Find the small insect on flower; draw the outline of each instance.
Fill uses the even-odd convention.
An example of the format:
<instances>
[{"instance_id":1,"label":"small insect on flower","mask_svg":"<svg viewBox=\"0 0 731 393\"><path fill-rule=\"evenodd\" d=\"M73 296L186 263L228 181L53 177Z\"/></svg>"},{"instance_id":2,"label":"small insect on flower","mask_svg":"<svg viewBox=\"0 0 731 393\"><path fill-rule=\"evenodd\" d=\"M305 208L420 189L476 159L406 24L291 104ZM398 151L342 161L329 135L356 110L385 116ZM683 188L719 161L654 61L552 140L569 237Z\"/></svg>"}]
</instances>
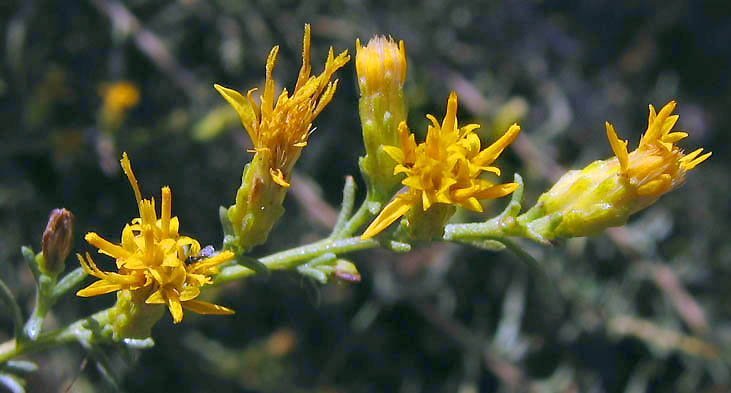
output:
<instances>
[{"instance_id":1,"label":"small insect on flower","mask_svg":"<svg viewBox=\"0 0 731 393\"><path fill-rule=\"evenodd\" d=\"M202 249L201 250L198 254L189 256L186 260L186 264L191 264L199 261L213 256L215 252L215 248L211 245L207 245Z\"/></svg>"},{"instance_id":2,"label":"small insect on flower","mask_svg":"<svg viewBox=\"0 0 731 393\"><path fill-rule=\"evenodd\" d=\"M200 288L213 282L211 276L219 273L218 266L235 256L231 251L225 251L215 254L210 246L202 250L197 240L179 234L179 219L171 215L171 192L169 187L163 187L160 219L156 215L154 199L143 199L126 153L120 163L134 191L140 215L123 228L120 245L109 242L93 232L87 233L85 239L103 254L116 259L117 272L107 272L100 270L87 252L85 256L77 254L79 261L86 272L100 280L77 292L78 296L89 297L117 291L129 291L146 304L159 304L167 306L176 324L182 321L184 308L197 313L222 315L233 314L233 310L196 299L200 293Z\"/></svg>"}]
</instances>

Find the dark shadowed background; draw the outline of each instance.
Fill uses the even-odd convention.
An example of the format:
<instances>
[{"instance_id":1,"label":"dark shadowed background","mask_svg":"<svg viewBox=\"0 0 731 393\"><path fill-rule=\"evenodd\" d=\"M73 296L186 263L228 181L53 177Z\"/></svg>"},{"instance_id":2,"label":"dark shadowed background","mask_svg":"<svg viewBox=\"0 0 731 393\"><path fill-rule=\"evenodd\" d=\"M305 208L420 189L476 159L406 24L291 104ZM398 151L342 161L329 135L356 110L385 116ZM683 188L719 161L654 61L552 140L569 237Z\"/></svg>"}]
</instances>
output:
<instances>
[{"instance_id":1,"label":"dark shadowed background","mask_svg":"<svg viewBox=\"0 0 731 393\"><path fill-rule=\"evenodd\" d=\"M190 313L175 327L167 314L152 332L157 345L152 350L122 355L116 348L106 348L120 390L134 392L725 392L731 390L731 259L728 162L731 50L731 12L727 2L535 1L374 1L130 0L30 1L0 3L0 275L28 310L33 305L32 278L20 256L21 244L38 249L49 210L64 206L76 215L75 252L94 251L82 239L88 230L117 241L123 224L137 214L132 190L116 164L123 150L129 153L144 195L159 197L160 186L172 186L174 214L180 217L182 232L219 247L222 239L217 207L232 204L250 143L234 113L211 86L216 82L241 91L262 85L266 57L273 44L281 47L275 75L279 87L292 87L300 65L303 24L312 23L313 72L321 72L328 46L354 53L354 42L382 33L405 41L409 65L406 88L411 130L425 133L427 112L441 119L450 89L460 94L460 121L480 123L482 140L489 142L516 120L524 133L498 162L506 179L517 171L525 178L527 207L567 168L577 168L612 155L604 133L604 121L611 121L633 149L646 126L648 105L678 100L679 128L691 134L679 145L690 151L703 146L714 155L688 175L687 183L632 219L629 225L596 237L569 240L550 248L522 244L541 266L529 267L514 255L440 244L403 255L380 251L352 255L363 276L361 283L320 285L293 272L250 278L207 293L238 312L233 317L201 317ZM298 175L285 203L286 214L265 245L253 250L257 257L326 236L347 174L358 176L357 158L362 152L353 61L336 74L341 83L333 101L314 123L317 128L296 167ZM82 349L74 345L31 356L41 369L28 378L28 392L71 392L114 391ZM60 326L112 304L114 295L84 299L69 295L58 304L46 327ZM104 109L104 93L118 81L130 81L139 94L139 101L112 121ZM0 315L0 342L11 338L12 322ZM499 212L505 201L494 201L485 206L488 216Z\"/></svg>"}]
</instances>

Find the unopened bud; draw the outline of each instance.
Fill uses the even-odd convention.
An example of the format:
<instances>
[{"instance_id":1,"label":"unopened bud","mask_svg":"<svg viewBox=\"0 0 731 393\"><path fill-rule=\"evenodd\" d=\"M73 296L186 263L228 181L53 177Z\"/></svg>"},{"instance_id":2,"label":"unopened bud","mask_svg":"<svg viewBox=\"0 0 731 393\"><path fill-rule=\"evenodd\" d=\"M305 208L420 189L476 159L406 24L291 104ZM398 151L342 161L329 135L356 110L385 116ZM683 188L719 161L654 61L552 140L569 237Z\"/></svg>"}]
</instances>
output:
<instances>
[{"instance_id":1,"label":"unopened bud","mask_svg":"<svg viewBox=\"0 0 731 393\"><path fill-rule=\"evenodd\" d=\"M42 273L54 276L63 271L65 266L64 261L69 254L73 243L73 216L71 212L63 208L52 210L45 230L42 237L42 250L43 258L38 265Z\"/></svg>"},{"instance_id":2,"label":"unopened bud","mask_svg":"<svg viewBox=\"0 0 731 393\"><path fill-rule=\"evenodd\" d=\"M572 170L563 175L554 186L540 197L537 204L523 216L523 221L530 221L526 225L547 239L558 237L576 237L593 235L609 227L623 225L631 215L653 204L664 194L674 189L684 182L686 173L710 157L711 153L702 154L703 148L698 149L687 155L674 143L685 138L688 134L681 131L671 132L679 116L671 114L676 104L672 100L657 113L651 104L647 128L641 139L638 147L630 153L627 148L627 141L620 140L610 122L605 124L607 136L615 156L609 159L596 161L581 170ZM557 227L548 223L558 223Z\"/></svg>"},{"instance_id":3,"label":"unopened bud","mask_svg":"<svg viewBox=\"0 0 731 393\"><path fill-rule=\"evenodd\" d=\"M382 36L375 36L368 42L367 46L362 47L359 40L356 41L356 67L361 95L367 95L381 93L385 93L389 90L400 90L403 85L405 79L407 68L405 49L403 41L396 43L393 39Z\"/></svg>"},{"instance_id":4,"label":"unopened bud","mask_svg":"<svg viewBox=\"0 0 731 393\"><path fill-rule=\"evenodd\" d=\"M360 161L360 166L368 184L370 194L377 200L385 203L400 186L402 176L393 174L396 162L385 153L383 146L400 146L398 127L401 122L406 120L406 107L404 99L403 86L406 74L407 65L403 41L396 43L393 39L380 36L376 36L369 41L367 46L363 47L356 40L356 68L360 90L359 108L366 154Z\"/></svg>"},{"instance_id":5,"label":"unopened bud","mask_svg":"<svg viewBox=\"0 0 731 393\"><path fill-rule=\"evenodd\" d=\"M360 282L361 276L355 265L351 262L343 259L338 259L336 262L334 276L343 281L350 282Z\"/></svg>"}]
</instances>

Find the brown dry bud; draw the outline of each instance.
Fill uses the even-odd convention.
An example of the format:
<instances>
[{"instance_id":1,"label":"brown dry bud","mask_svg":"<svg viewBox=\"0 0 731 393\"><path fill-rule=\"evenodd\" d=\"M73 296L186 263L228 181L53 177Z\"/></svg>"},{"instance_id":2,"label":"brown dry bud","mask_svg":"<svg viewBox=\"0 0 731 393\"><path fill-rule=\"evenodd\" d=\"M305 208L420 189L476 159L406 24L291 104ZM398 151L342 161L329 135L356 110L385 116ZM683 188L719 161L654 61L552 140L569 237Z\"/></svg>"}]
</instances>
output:
<instances>
[{"instance_id":1,"label":"brown dry bud","mask_svg":"<svg viewBox=\"0 0 731 393\"><path fill-rule=\"evenodd\" d=\"M73 241L73 216L71 212L63 208L52 210L45 230L42 239L42 247L43 261L39 264L39 268L44 274L55 275L59 274L65 267L64 262L66 258L70 253Z\"/></svg>"}]
</instances>

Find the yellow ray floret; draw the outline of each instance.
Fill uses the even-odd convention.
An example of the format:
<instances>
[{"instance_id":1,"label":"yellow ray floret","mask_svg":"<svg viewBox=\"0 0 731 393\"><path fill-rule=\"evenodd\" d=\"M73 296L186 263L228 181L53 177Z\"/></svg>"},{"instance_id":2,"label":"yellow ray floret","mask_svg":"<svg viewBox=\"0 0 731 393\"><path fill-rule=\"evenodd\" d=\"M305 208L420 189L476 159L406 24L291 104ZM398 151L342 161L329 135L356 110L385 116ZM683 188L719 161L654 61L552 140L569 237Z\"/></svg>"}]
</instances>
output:
<instances>
[{"instance_id":1,"label":"yellow ray floret","mask_svg":"<svg viewBox=\"0 0 731 393\"><path fill-rule=\"evenodd\" d=\"M154 199L142 199L137 180L134 175L128 156L124 153L121 162L122 167L133 189L139 210L139 217L123 227L121 244L115 244L104 239L95 233L87 233L85 239L92 245L98 248L100 253L116 259L117 272L107 272L100 270L87 252L85 257L77 254L81 266L90 275L99 279L87 287L77 292L78 296L89 297L123 290L144 292L146 298L145 303L166 305L176 324L183 320L183 308L202 314L234 314L233 310L220 306L194 299L200 294L200 287L212 283L211 275L218 273L218 265L231 259L234 253L228 251L224 251L216 255L201 259L192 264L188 262L201 251L200 243L193 238L179 235L179 218L171 216L171 192L169 187L162 187L162 202L159 219L155 208Z\"/></svg>"},{"instance_id":2,"label":"yellow ray floret","mask_svg":"<svg viewBox=\"0 0 731 393\"><path fill-rule=\"evenodd\" d=\"M260 105L256 104L252 95L256 89L249 90L246 97L234 90L218 85L213 85L239 114L243 126L249 135L254 146L254 152L265 152L269 160L271 179L282 187L289 187L287 178L302 149L307 143L313 121L331 100L337 88L338 80L330 81L332 75L350 60L346 49L335 58L332 47L330 48L324 71L318 76L311 75L310 56L310 24L305 26L303 44L303 63L295 87L290 96L285 88L275 101L275 86L272 74L275 65L279 47L273 47L267 59L265 87L260 97Z\"/></svg>"},{"instance_id":3,"label":"yellow ray floret","mask_svg":"<svg viewBox=\"0 0 731 393\"><path fill-rule=\"evenodd\" d=\"M628 179L630 185L634 187L639 196L659 196L673 189L684 181L685 173L710 157L711 152L701 155L703 148L698 149L687 155L674 144L689 135L680 131L670 132L678 119L678 115L671 115L676 105L675 101L670 101L657 114L653 105L649 106L648 126L640 141L638 148L629 154L627 147L627 142L619 139L613 127L609 122L605 124L608 139L619 164L618 174Z\"/></svg>"},{"instance_id":4,"label":"yellow ray floret","mask_svg":"<svg viewBox=\"0 0 731 393\"><path fill-rule=\"evenodd\" d=\"M428 127L426 141L417 145L405 122L401 123L399 127L401 147L384 146L384 151L397 162L394 173L403 173L407 176L402 182L407 188L406 192L397 195L382 211L361 236L362 240L373 237L412 209L420 208L426 211L434 204L457 205L480 213L483 209L478 200L498 198L512 193L517 187L517 183L495 184L479 177L484 171L500 175L500 169L491 165L503 151L518 135L520 127L515 124L496 142L482 150L479 136L473 132L480 126L472 123L459 128L457 121L457 94L452 92L448 100L446 114L441 125L433 115L426 115L432 124Z\"/></svg>"}]
</instances>

